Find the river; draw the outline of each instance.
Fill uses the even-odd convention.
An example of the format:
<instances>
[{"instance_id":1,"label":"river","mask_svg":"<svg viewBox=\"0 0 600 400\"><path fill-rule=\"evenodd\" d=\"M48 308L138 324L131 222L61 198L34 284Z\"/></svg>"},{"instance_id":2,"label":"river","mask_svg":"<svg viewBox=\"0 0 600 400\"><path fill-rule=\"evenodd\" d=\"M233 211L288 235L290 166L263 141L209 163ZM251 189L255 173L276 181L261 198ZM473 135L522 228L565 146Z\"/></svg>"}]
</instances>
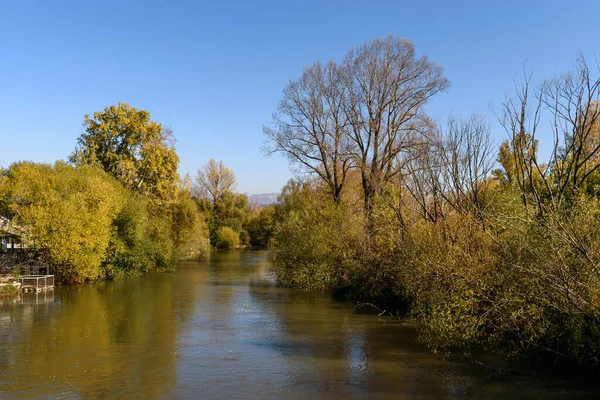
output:
<instances>
[{"instance_id":1,"label":"river","mask_svg":"<svg viewBox=\"0 0 600 400\"><path fill-rule=\"evenodd\" d=\"M279 287L268 277L266 253L261 251L238 251L214 255L209 262L182 262L177 272L153 275L122 281L60 287L46 293L26 294L18 301L4 300L0 307L0 398L213 399L305 399L316 398L349 399L536 398L597 398L590 386L536 374L496 374L462 359L444 359L431 353L415 341L414 327L390 318L354 311L351 304L334 300L326 293L306 292ZM492 358L485 362L499 362Z\"/></svg>"}]
</instances>

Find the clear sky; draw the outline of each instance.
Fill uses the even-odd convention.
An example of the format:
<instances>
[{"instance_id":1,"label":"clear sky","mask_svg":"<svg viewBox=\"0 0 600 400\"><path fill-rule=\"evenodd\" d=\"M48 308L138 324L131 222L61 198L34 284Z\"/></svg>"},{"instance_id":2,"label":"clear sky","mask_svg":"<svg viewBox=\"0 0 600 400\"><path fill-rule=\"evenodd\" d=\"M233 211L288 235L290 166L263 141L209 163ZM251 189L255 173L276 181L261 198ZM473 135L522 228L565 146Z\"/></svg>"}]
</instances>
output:
<instances>
[{"instance_id":1,"label":"clear sky","mask_svg":"<svg viewBox=\"0 0 600 400\"><path fill-rule=\"evenodd\" d=\"M68 158L82 129L83 116L120 101L150 111L153 119L173 128L181 161L180 174L192 174L210 158L220 159L236 172L240 192L257 193L278 191L292 175L285 160L278 156L264 157L260 150L263 141L262 124L269 124L286 82L299 76L303 66L318 60L339 59L352 47L389 34L408 38L415 44L418 53L425 53L443 66L452 86L449 92L437 97L427 109L438 120L450 114L467 114L475 110L488 116L497 140L504 138L489 107L498 108L507 90L511 89L525 61L536 77L551 76L569 69L579 50L593 63L600 53L600 0L560 1L556 0L444 1L265 1L124 1L0 0L0 165L6 167L15 160L51 161Z\"/></svg>"}]
</instances>

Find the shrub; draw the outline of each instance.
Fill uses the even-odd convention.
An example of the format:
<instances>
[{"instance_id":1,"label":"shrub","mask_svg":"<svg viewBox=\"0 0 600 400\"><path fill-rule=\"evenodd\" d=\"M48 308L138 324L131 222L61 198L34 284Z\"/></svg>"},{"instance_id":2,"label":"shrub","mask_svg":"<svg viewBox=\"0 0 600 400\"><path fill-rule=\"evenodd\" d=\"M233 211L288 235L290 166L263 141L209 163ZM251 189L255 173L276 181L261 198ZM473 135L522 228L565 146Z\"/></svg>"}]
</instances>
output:
<instances>
[{"instance_id":1,"label":"shrub","mask_svg":"<svg viewBox=\"0 0 600 400\"><path fill-rule=\"evenodd\" d=\"M347 216L352 214L347 213L343 205L334 203L318 189L309 184L301 185L293 183L287 187L277 211L276 233L270 250L274 261L273 272L281 282L292 287L330 289L346 285L348 276L343 262L351 259L355 238L361 231L360 223Z\"/></svg>"},{"instance_id":2,"label":"shrub","mask_svg":"<svg viewBox=\"0 0 600 400\"><path fill-rule=\"evenodd\" d=\"M228 227L220 227L217 232L217 248L223 250L230 250L235 248L239 244L240 240L239 234L235 232L232 228Z\"/></svg>"}]
</instances>

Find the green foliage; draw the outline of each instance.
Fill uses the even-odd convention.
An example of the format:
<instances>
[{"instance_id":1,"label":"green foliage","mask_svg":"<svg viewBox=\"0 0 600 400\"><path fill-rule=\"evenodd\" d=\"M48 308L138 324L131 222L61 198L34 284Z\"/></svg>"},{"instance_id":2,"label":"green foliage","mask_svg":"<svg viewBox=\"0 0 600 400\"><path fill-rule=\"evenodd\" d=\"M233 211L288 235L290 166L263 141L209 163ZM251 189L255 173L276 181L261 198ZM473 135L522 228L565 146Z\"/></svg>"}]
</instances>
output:
<instances>
[{"instance_id":1,"label":"green foliage","mask_svg":"<svg viewBox=\"0 0 600 400\"><path fill-rule=\"evenodd\" d=\"M112 222L110 239L102 265L103 277L112 279L157 270L171 270L178 259L205 257L208 253L204 218L185 190L180 189L177 171L179 159L174 148L174 139L171 131L160 124L151 120L149 112L137 109L122 103L84 117L85 132L79 137L77 147L70 160L82 170L86 166L98 167L113 177L124 187L119 190L119 197L122 201L122 207L118 209Z\"/></svg>"},{"instance_id":2,"label":"green foliage","mask_svg":"<svg viewBox=\"0 0 600 400\"><path fill-rule=\"evenodd\" d=\"M261 209L253 211L249 216L246 222L245 227L250 237L250 244L253 246L267 246L270 240L274 235L276 210L275 206L271 205Z\"/></svg>"},{"instance_id":3,"label":"green foliage","mask_svg":"<svg viewBox=\"0 0 600 400\"><path fill-rule=\"evenodd\" d=\"M92 116L86 115L84 121L85 132L79 137L77 148L70 158L73 163L98 166L119 181L127 188L151 199L161 202L172 200L177 192L178 175L177 170L179 159L173 146L174 140L170 130L151 120L149 111L139 110L124 103L105 107L103 111L95 112Z\"/></svg>"},{"instance_id":4,"label":"green foliage","mask_svg":"<svg viewBox=\"0 0 600 400\"><path fill-rule=\"evenodd\" d=\"M239 233L239 237L240 245L246 246L250 245L250 237L247 231L243 230L242 229Z\"/></svg>"},{"instance_id":5,"label":"green foliage","mask_svg":"<svg viewBox=\"0 0 600 400\"><path fill-rule=\"evenodd\" d=\"M25 241L34 249L41 251L59 280L65 282L81 282L98 278L115 279L153 271L172 270L178 259L207 257L209 250L205 218L184 189L180 188L177 168L179 159L173 146L174 141L170 130L151 120L148 112L120 103L85 117L84 125L85 129L71 158L72 165L57 161L54 166L24 162L14 164L7 170L0 171L0 215L7 217L22 228L26 234Z\"/></svg>"},{"instance_id":6,"label":"green foliage","mask_svg":"<svg viewBox=\"0 0 600 400\"><path fill-rule=\"evenodd\" d=\"M279 280L286 285L302 288L335 288L345 285L345 276L343 263L345 254L357 230L345 217L343 206L334 202L325 190L313 186L292 181L284 189L281 203L278 207L277 226L272 255L275 262L274 272Z\"/></svg>"},{"instance_id":7,"label":"green foliage","mask_svg":"<svg viewBox=\"0 0 600 400\"><path fill-rule=\"evenodd\" d=\"M48 259L53 266L58 279L74 282L97 278L101 273L100 268L112 234L112 221L118 214L123 204L120 188L116 182L101 171L90 167L82 167L77 169L59 161L54 166L21 162L11 166L0 187L3 213L14 218L16 223L26 228L28 240L36 246L46 251Z\"/></svg>"},{"instance_id":8,"label":"green foliage","mask_svg":"<svg viewBox=\"0 0 600 400\"><path fill-rule=\"evenodd\" d=\"M147 204L145 200L136 196L126 193L126 200L122 208L113 221L113 229L106 255L102 264L105 279L116 279L138 275L143 272L147 271L152 262L151 254L152 244L147 236L148 226L148 217Z\"/></svg>"},{"instance_id":9,"label":"green foliage","mask_svg":"<svg viewBox=\"0 0 600 400\"><path fill-rule=\"evenodd\" d=\"M220 200L215 203L215 212L221 226L230 226L235 232L240 232L250 211L246 194L237 194L227 190L222 195Z\"/></svg>"},{"instance_id":10,"label":"green foliage","mask_svg":"<svg viewBox=\"0 0 600 400\"><path fill-rule=\"evenodd\" d=\"M217 234L217 240L216 247L221 250L231 250L235 248L240 242L240 238L239 234L229 227L225 226L218 229Z\"/></svg>"},{"instance_id":11,"label":"green foliage","mask_svg":"<svg viewBox=\"0 0 600 400\"><path fill-rule=\"evenodd\" d=\"M481 340L485 329L484 321L480 319L479 312L488 293L495 290L497 281L494 273L497 265L491 241L474 218L467 216L451 215L441 223L435 224L418 223L411 232L411 241L405 248L405 259L402 283L411 302L411 312L417 321L422 340L433 348L466 347ZM447 240L447 234L452 235L452 240Z\"/></svg>"},{"instance_id":12,"label":"green foliage","mask_svg":"<svg viewBox=\"0 0 600 400\"><path fill-rule=\"evenodd\" d=\"M202 259L207 258L210 250L210 245L208 239L208 233L206 223L203 216L198 210L196 205L186 192L182 191L179 195L178 200L172 204L172 226L171 226L174 245L177 250L179 259Z\"/></svg>"},{"instance_id":13,"label":"green foliage","mask_svg":"<svg viewBox=\"0 0 600 400\"><path fill-rule=\"evenodd\" d=\"M98 168L84 165L76 167L60 162L53 165L20 162L12 165L0 179L0 214L12 219L26 234L25 241L42 253L59 281L76 283L99 278L112 279L138 275L150 271L174 269L176 260L183 258L197 258L207 256L208 242L203 216L198 211L193 201L183 192L166 207L161 207L143 197L124 188L114 179Z\"/></svg>"},{"instance_id":14,"label":"green foliage","mask_svg":"<svg viewBox=\"0 0 600 400\"><path fill-rule=\"evenodd\" d=\"M3 297L15 297L20 295L21 290L19 286L15 286L11 284L8 284L0 286L0 298Z\"/></svg>"},{"instance_id":15,"label":"green foliage","mask_svg":"<svg viewBox=\"0 0 600 400\"><path fill-rule=\"evenodd\" d=\"M151 253L151 258L153 261L153 266L159 271L169 271L174 269L178 255L174 243L172 235L172 216L170 210L166 209L154 209L150 208L149 214L148 237L152 244Z\"/></svg>"},{"instance_id":16,"label":"green foliage","mask_svg":"<svg viewBox=\"0 0 600 400\"><path fill-rule=\"evenodd\" d=\"M595 267L600 260L595 244L600 238L600 205L597 200L580 198L568 213L553 213L542 219L529 217L515 206L520 199L509 200L511 193L504 193L495 208L495 216L491 218L495 228L493 232L485 231L467 216L453 216L438 225L424 225L413 231L413 240L403 282L412 301L412 314L417 320L422 340L434 349L485 347L514 356L526 354L547 359L554 363L574 363L597 367L593 358L600 349L598 342L599 334L600 279Z\"/></svg>"},{"instance_id":17,"label":"green foliage","mask_svg":"<svg viewBox=\"0 0 600 400\"><path fill-rule=\"evenodd\" d=\"M237 194L227 190L221 194L216 203L212 203L210 200L202 198L196 200L196 205L199 211L206 216L206 222L210 239L210 244L215 247L219 247L219 239L218 232L223 227L228 227L238 234L241 233L246 223L250 210L246 194Z\"/></svg>"},{"instance_id":18,"label":"green foliage","mask_svg":"<svg viewBox=\"0 0 600 400\"><path fill-rule=\"evenodd\" d=\"M219 227L219 221L216 214L214 206L211 201L207 199L200 198L195 200L196 206L199 213L205 217L206 225L208 230L209 240L209 244L216 247L217 238L216 234Z\"/></svg>"}]
</instances>

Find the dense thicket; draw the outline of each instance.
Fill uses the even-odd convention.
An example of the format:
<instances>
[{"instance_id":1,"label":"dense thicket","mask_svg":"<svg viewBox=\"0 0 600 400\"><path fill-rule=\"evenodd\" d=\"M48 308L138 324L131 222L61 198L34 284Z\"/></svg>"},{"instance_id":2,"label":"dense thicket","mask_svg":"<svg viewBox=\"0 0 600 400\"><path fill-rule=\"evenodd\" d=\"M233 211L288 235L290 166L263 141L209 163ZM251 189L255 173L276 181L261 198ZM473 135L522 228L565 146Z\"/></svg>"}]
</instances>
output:
<instances>
[{"instance_id":1,"label":"dense thicket","mask_svg":"<svg viewBox=\"0 0 600 400\"><path fill-rule=\"evenodd\" d=\"M504 103L500 118L509 138L496 148L488 126L481 117L451 118L442 126L434 126L420 108L427 96L415 88L433 88L432 94L446 87L439 68L424 59L416 59L411 46L393 38L367 44L349 54L341 67L332 62L321 75L320 64L308 68L300 79L287 86L274 128L265 129L275 151L283 151L309 171L314 165L313 177L300 183L293 181L285 188L275 213L274 270L280 282L304 288L345 288L355 297L378 302L390 311L393 303L404 302L417 322L421 339L435 349L482 347L514 355L524 354L555 363L585 366L598 372L600 349L600 203L600 106L600 81L579 57L574 71L531 88L528 80ZM311 104L316 124L308 124L290 106L290 99L296 105ZM389 124L406 103L414 105L410 122ZM538 151L541 138L553 149L542 163ZM369 144L385 131L385 153ZM385 168L373 167L373 159L387 156ZM369 110L389 110L385 121ZM338 72L348 65L365 67L350 69L351 74ZM361 136L351 129L353 124L361 128ZM335 71L337 79L322 79Z\"/></svg>"}]
</instances>

